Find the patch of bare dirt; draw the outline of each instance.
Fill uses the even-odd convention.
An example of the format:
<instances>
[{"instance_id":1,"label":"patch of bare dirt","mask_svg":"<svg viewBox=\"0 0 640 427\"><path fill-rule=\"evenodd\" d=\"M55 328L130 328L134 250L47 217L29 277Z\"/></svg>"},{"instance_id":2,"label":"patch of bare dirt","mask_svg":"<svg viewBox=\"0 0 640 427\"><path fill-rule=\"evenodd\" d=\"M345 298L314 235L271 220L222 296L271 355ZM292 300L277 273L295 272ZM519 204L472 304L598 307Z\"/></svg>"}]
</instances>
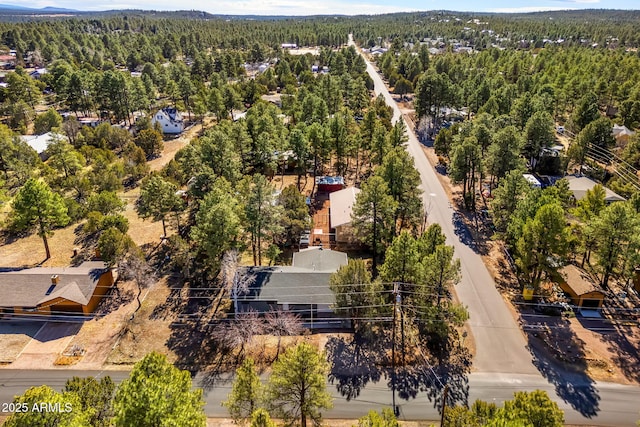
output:
<instances>
[{"instance_id":1,"label":"patch of bare dirt","mask_svg":"<svg viewBox=\"0 0 640 427\"><path fill-rule=\"evenodd\" d=\"M104 348L103 354L107 363L113 365L132 365L149 353L155 351L166 355L172 363L178 358L166 345L168 339L171 334L170 326L177 316L177 313L169 311L161 319L156 316L158 308L167 302L171 294L167 278L164 278L143 293L145 296L140 309L132 319L132 315L137 307L137 302L133 297L126 307L115 319L119 326L110 338L111 345ZM124 291L133 294L137 293L136 285L130 282Z\"/></svg>"},{"instance_id":2,"label":"patch of bare dirt","mask_svg":"<svg viewBox=\"0 0 640 427\"><path fill-rule=\"evenodd\" d=\"M196 137L202 132L203 128L202 124L198 123L191 126L184 131L179 137L165 141L164 142L164 150L160 156L148 162L151 171L156 171L161 169L173 159L178 151L185 146L190 143L191 140ZM211 123L212 119L210 118L205 118L205 126Z\"/></svg>"},{"instance_id":3,"label":"patch of bare dirt","mask_svg":"<svg viewBox=\"0 0 640 427\"><path fill-rule=\"evenodd\" d=\"M41 237L34 233L22 238L5 238L0 243L0 260L2 267L32 267L39 266L48 267L67 266L70 264L73 253L74 243L76 236L75 231L78 224L73 224L63 228L55 230L53 236L49 237L48 242L51 254L51 258L45 261L45 251L43 241Z\"/></svg>"}]
</instances>

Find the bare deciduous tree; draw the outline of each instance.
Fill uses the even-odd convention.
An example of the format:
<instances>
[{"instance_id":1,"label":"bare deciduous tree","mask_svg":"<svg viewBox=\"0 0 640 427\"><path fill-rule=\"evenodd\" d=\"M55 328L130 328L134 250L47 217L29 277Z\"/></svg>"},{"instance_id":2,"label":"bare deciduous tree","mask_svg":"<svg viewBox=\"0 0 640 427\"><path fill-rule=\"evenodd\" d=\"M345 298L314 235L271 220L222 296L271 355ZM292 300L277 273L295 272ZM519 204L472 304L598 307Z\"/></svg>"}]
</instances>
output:
<instances>
[{"instance_id":1,"label":"bare deciduous tree","mask_svg":"<svg viewBox=\"0 0 640 427\"><path fill-rule=\"evenodd\" d=\"M118 271L122 279L127 280L133 280L136 284L138 291L136 295L136 298L138 305L131 317L132 320L141 307L141 296L142 290L152 285L156 279L154 272L147 262L143 255L134 253L127 253L118 263Z\"/></svg>"},{"instance_id":2,"label":"bare deciduous tree","mask_svg":"<svg viewBox=\"0 0 640 427\"><path fill-rule=\"evenodd\" d=\"M222 258L219 276L224 292L230 292L234 303L235 312L238 313L237 301L237 297L248 292L251 285L255 280L255 276L247 271L246 269L239 269L239 263L240 255L238 249L232 249L225 252Z\"/></svg>"},{"instance_id":3,"label":"bare deciduous tree","mask_svg":"<svg viewBox=\"0 0 640 427\"><path fill-rule=\"evenodd\" d=\"M255 335L260 335L264 333L264 325L262 321L259 317L259 313L255 311L249 311L249 312L238 314L237 318L226 323L222 323L217 326L213 332L213 338L223 347L231 351L238 348L238 357L244 354L245 346L250 343Z\"/></svg>"},{"instance_id":4,"label":"bare deciduous tree","mask_svg":"<svg viewBox=\"0 0 640 427\"><path fill-rule=\"evenodd\" d=\"M281 345L281 336L288 336L299 335L303 328L300 316L289 311L277 310L268 312L265 316L266 324L266 329L269 334L274 335L278 337L277 350L276 358L278 357Z\"/></svg>"}]
</instances>

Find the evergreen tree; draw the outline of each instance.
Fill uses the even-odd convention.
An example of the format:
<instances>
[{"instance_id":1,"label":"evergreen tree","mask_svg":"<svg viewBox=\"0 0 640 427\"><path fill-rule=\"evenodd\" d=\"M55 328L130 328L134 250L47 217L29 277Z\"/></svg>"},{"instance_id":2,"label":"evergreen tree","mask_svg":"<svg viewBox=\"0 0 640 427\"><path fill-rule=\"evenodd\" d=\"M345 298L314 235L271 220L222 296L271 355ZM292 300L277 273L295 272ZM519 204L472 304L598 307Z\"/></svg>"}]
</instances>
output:
<instances>
[{"instance_id":1,"label":"evergreen tree","mask_svg":"<svg viewBox=\"0 0 640 427\"><path fill-rule=\"evenodd\" d=\"M316 425L321 421L321 409L330 409L332 405L332 397L326 390L326 377L328 373L328 364L323 353L306 343L302 343L294 347L290 348L283 353L274 364L267 388L267 403L274 413L283 418L289 423L298 418L302 427L306 427L308 418Z\"/></svg>"},{"instance_id":2,"label":"evergreen tree","mask_svg":"<svg viewBox=\"0 0 640 427\"><path fill-rule=\"evenodd\" d=\"M52 192L48 185L41 181L31 178L25 184L17 194L13 202L13 225L16 230L31 230L35 228L38 234L43 240L46 253L46 259L50 259L51 255L47 237L53 234L53 228L67 225L69 221L67 213L67 208L62 197L59 194Z\"/></svg>"},{"instance_id":3,"label":"evergreen tree","mask_svg":"<svg viewBox=\"0 0 640 427\"><path fill-rule=\"evenodd\" d=\"M161 425L178 425L186 427L206 427L206 417L203 410L202 389L192 390L192 381L188 371L179 370L169 363L164 355L154 352L147 355L135 365L128 378L121 383L116 393L113 404L115 416L114 423L116 427L124 426L151 427Z\"/></svg>"},{"instance_id":4,"label":"evergreen tree","mask_svg":"<svg viewBox=\"0 0 640 427\"><path fill-rule=\"evenodd\" d=\"M362 191L357 195L352 214L352 221L356 236L371 248L373 253L373 261L372 265L374 276L377 275L377 259L379 255L383 253L386 247L391 241L395 227L394 220L397 204L391 195L389 195L389 190L387 185L382 177L374 175L365 182L362 187Z\"/></svg>"},{"instance_id":5,"label":"evergreen tree","mask_svg":"<svg viewBox=\"0 0 640 427\"><path fill-rule=\"evenodd\" d=\"M394 226L394 234L406 227L411 227L414 231L419 224L422 213L421 189L419 189L420 181L420 177L418 172L415 168L413 159L403 147L396 147L384 157L381 167L377 169L376 174L384 179L387 184L390 194L393 198L397 206L394 217L394 224L397 224L397 230Z\"/></svg>"},{"instance_id":6,"label":"evergreen tree","mask_svg":"<svg viewBox=\"0 0 640 427\"><path fill-rule=\"evenodd\" d=\"M262 397L263 386L261 382L252 359L248 357L237 370L231 391L226 401L221 404L227 408L234 421L239 424L244 420L254 417L254 413L258 410Z\"/></svg>"}]
</instances>

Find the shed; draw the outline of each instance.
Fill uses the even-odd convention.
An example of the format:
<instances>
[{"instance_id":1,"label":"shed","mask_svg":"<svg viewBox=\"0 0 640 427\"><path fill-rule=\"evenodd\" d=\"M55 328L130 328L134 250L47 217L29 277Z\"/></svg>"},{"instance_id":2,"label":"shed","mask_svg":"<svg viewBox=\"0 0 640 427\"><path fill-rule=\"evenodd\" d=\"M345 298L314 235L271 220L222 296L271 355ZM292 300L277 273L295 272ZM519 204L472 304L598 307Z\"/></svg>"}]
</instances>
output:
<instances>
[{"instance_id":1,"label":"shed","mask_svg":"<svg viewBox=\"0 0 640 427\"><path fill-rule=\"evenodd\" d=\"M581 308L599 308L602 306L605 294L600 287L590 275L584 270L574 265L570 264L562 268L557 272L562 276L559 284L563 291L567 293L571 298L573 304Z\"/></svg>"}]
</instances>

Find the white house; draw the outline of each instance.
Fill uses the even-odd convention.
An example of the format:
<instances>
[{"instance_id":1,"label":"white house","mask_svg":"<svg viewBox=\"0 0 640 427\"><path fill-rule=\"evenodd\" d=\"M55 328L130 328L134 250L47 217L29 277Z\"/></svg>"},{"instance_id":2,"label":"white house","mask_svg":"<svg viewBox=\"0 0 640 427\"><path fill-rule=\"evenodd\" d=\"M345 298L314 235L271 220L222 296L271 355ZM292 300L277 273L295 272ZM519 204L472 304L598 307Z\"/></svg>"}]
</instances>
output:
<instances>
[{"instance_id":1,"label":"white house","mask_svg":"<svg viewBox=\"0 0 640 427\"><path fill-rule=\"evenodd\" d=\"M155 113L152 118L152 125L155 125L155 123L159 123L164 134L180 134L184 129L184 124L183 119L180 113L176 108L165 108Z\"/></svg>"},{"instance_id":2,"label":"white house","mask_svg":"<svg viewBox=\"0 0 640 427\"><path fill-rule=\"evenodd\" d=\"M523 174L523 176L528 182L532 187L537 188L542 188L542 184L541 183L534 175L530 174Z\"/></svg>"}]
</instances>

